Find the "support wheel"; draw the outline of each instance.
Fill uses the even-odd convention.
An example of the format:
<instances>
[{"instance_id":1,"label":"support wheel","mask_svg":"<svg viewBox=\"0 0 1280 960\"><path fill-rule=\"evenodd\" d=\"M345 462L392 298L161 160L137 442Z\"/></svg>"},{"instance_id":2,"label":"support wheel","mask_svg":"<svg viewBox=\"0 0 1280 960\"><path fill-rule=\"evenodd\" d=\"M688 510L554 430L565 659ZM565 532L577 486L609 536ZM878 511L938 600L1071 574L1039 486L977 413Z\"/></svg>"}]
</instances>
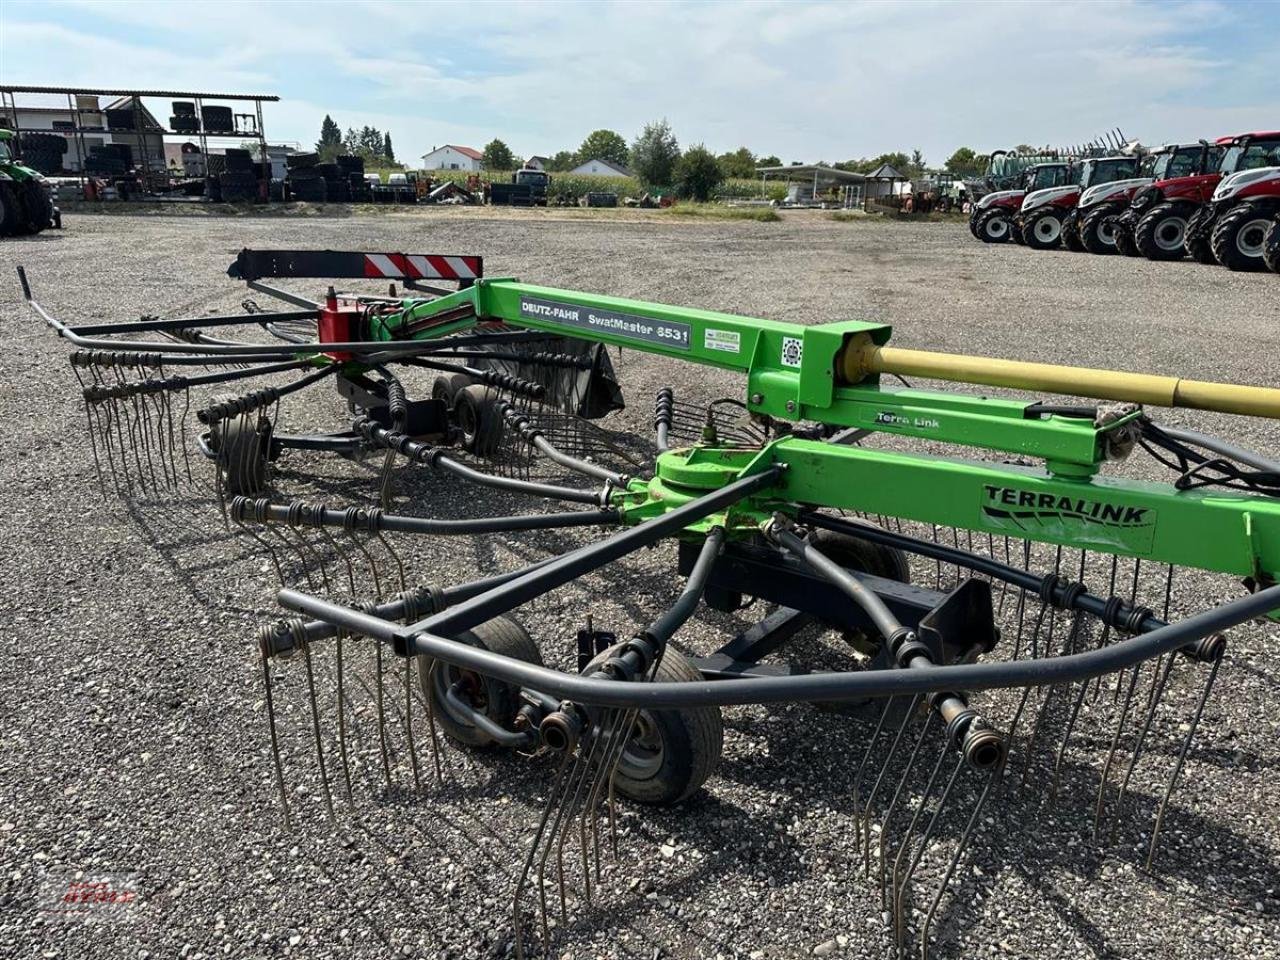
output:
<instances>
[{"instance_id":1,"label":"support wheel","mask_svg":"<svg viewBox=\"0 0 1280 960\"><path fill-rule=\"evenodd\" d=\"M457 686L459 698L474 710L505 729L512 730L521 704L519 687L425 656L417 656L419 688L430 703L436 721L452 740L472 748L486 748L498 745L495 740L449 702L447 692ZM539 666L543 663L537 646L520 624L506 616L498 616L452 638L458 641L483 650Z\"/></svg>"},{"instance_id":2,"label":"support wheel","mask_svg":"<svg viewBox=\"0 0 1280 960\"><path fill-rule=\"evenodd\" d=\"M470 377L462 373L446 373L435 378L432 388L432 398L444 401L448 407L453 408L457 393L473 383Z\"/></svg>"},{"instance_id":3,"label":"support wheel","mask_svg":"<svg viewBox=\"0 0 1280 960\"><path fill-rule=\"evenodd\" d=\"M252 420L236 417L221 421L211 429L212 444L217 452L217 468L220 474L223 492L229 496L241 495L254 496L266 491L270 477L269 459L273 429L271 421L266 416L259 416Z\"/></svg>"},{"instance_id":4,"label":"support wheel","mask_svg":"<svg viewBox=\"0 0 1280 960\"><path fill-rule=\"evenodd\" d=\"M482 384L472 384L460 390L454 398L453 413L461 434L461 442L464 449L479 456L488 456L495 452L499 445L502 435L503 421L496 407L497 394Z\"/></svg>"},{"instance_id":5,"label":"support wheel","mask_svg":"<svg viewBox=\"0 0 1280 960\"><path fill-rule=\"evenodd\" d=\"M1210 236L1214 225L1215 215L1212 204L1205 204L1196 211L1187 224L1184 242L1184 248L1189 257L1199 263L1206 265L1215 265L1217 261L1214 256L1210 241Z\"/></svg>"},{"instance_id":6,"label":"support wheel","mask_svg":"<svg viewBox=\"0 0 1280 960\"><path fill-rule=\"evenodd\" d=\"M1149 260L1158 261L1180 260L1186 254L1186 241L1188 233L1188 210L1186 204L1160 203L1147 212L1139 221L1134 232L1134 242L1139 252Z\"/></svg>"},{"instance_id":7,"label":"support wheel","mask_svg":"<svg viewBox=\"0 0 1280 960\"><path fill-rule=\"evenodd\" d=\"M1063 221L1062 243L1065 248L1072 252L1082 252L1086 249L1081 237L1080 221L1077 209L1073 209Z\"/></svg>"},{"instance_id":8,"label":"support wheel","mask_svg":"<svg viewBox=\"0 0 1280 960\"><path fill-rule=\"evenodd\" d=\"M1011 224L1008 212L1005 208L995 207L982 211L976 221L974 230L975 236L987 243L1005 243L1011 238Z\"/></svg>"},{"instance_id":9,"label":"support wheel","mask_svg":"<svg viewBox=\"0 0 1280 960\"><path fill-rule=\"evenodd\" d=\"M1080 241L1085 251L1099 255L1109 255L1116 253L1115 225L1119 212L1114 204L1100 204L1085 216L1080 226Z\"/></svg>"},{"instance_id":10,"label":"support wheel","mask_svg":"<svg viewBox=\"0 0 1280 960\"><path fill-rule=\"evenodd\" d=\"M1264 269L1263 250L1266 234L1272 223L1273 210L1254 203L1243 203L1234 207L1217 220L1212 232L1210 244L1216 261L1234 271L1255 271Z\"/></svg>"},{"instance_id":11,"label":"support wheel","mask_svg":"<svg viewBox=\"0 0 1280 960\"><path fill-rule=\"evenodd\" d=\"M1280 215L1278 215L1269 228L1264 243L1263 258L1268 268L1274 272L1280 273Z\"/></svg>"},{"instance_id":12,"label":"support wheel","mask_svg":"<svg viewBox=\"0 0 1280 960\"><path fill-rule=\"evenodd\" d=\"M1062 217L1058 209L1048 206L1034 211L1025 217L1021 232L1022 240L1028 247L1038 250L1047 250L1056 248L1060 245L1062 233Z\"/></svg>"},{"instance_id":13,"label":"support wheel","mask_svg":"<svg viewBox=\"0 0 1280 960\"><path fill-rule=\"evenodd\" d=\"M693 795L711 775L721 755L723 743L723 726L720 710L714 706L674 710L639 710L629 741L618 762L614 782L617 793L637 802L656 805L674 805ZM668 645L654 678L656 682L704 682L701 673L678 651ZM615 646L595 657L587 667L587 674L603 663L619 648Z\"/></svg>"}]
</instances>

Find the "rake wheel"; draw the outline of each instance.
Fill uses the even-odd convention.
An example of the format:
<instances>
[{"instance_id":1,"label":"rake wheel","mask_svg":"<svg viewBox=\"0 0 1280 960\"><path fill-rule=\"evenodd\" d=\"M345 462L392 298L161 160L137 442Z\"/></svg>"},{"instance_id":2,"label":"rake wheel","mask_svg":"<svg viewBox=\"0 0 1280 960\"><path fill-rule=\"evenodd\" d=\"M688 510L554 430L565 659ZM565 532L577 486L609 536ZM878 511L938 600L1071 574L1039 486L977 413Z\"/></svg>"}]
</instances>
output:
<instances>
[{"instance_id":1,"label":"rake wheel","mask_svg":"<svg viewBox=\"0 0 1280 960\"><path fill-rule=\"evenodd\" d=\"M419 683L422 693L429 701L436 720L451 739L472 748L486 748L498 745L497 741L450 701L455 698L504 729L511 730L521 704L519 689L492 678L436 661L430 657L420 655L417 659ZM540 667L543 662L536 644L521 625L509 617L502 616L481 624L457 636L459 642Z\"/></svg>"},{"instance_id":2,"label":"rake wheel","mask_svg":"<svg viewBox=\"0 0 1280 960\"><path fill-rule=\"evenodd\" d=\"M714 706L678 710L641 710L637 712L631 738L619 758L612 782L616 793L637 802L653 805L674 805L692 796L712 774L720 758L723 744L723 724L720 710ZM702 673L678 650L667 648L653 678L655 682L703 682ZM623 648L619 644L593 658L585 673L589 674Z\"/></svg>"},{"instance_id":3,"label":"rake wheel","mask_svg":"<svg viewBox=\"0 0 1280 960\"><path fill-rule=\"evenodd\" d=\"M503 429L503 419L496 405L497 398L489 388L479 384L472 384L458 391L454 396L453 411L462 435L462 445L464 449L479 456L492 455L500 445Z\"/></svg>"},{"instance_id":4,"label":"rake wheel","mask_svg":"<svg viewBox=\"0 0 1280 960\"><path fill-rule=\"evenodd\" d=\"M227 495L253 495L267 489L270 474L269 457L273 428L269 419L261 417L251 421L245 418L230 419L214 426L211 430L211 439L217 451L217 464L223 489Z\"/></svg>"}]
</instances>

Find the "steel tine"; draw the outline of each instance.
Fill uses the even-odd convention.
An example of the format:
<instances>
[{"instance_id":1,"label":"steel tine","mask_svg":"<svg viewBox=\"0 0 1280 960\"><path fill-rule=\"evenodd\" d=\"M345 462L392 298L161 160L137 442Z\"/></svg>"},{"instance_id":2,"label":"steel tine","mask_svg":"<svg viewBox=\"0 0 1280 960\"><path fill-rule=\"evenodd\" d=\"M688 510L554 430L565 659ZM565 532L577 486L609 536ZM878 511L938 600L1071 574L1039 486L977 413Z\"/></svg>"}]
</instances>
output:
<instances>
[{"instance_id":1,"label":"steel tine","mask_svg":"<svg viewBox=\"0 0 1280 960\"><path fill-rule=\"evenodd\" d=\"M1156 814L1145 868L1151 870L1163 821L1170 799L1184 764L1223 659L1221 651L1214 660L1188 730Z\"/></svg>"},{"instance_id":2,"label":"steel tine","mask_svg":"<svg viewBox=\"0 0 1280 960\"><path fill-rule=\"evenodd\" d=\"M389 792L392 788L391 767L387 742L385 705L384 700L384 688L382 644L375 641L375 672L376 676L375 697L379 742L386 786Z\"/></svg>"},{"instance_id":3,"label":"steel tine","mask_svg":"<svg viewBox=\"0 0 1280 960\"><path fill-rule=\"evenodd\" d=\"M370 567L372 577L374 581L375 595L380 601L382 597L382 587L375 560L364 545L356 535L354 528L347 530L353 543L366 560Z\"/></svg>"},{"instance_id":4,"label":"steel tine","mask_svg":"<svg viewBox=\"0 0 1280 960\"><path fill-rule=\"evenodd\" d=\"M864 875L870 875L871 817L871 806L888 771L907 727L913 718L921 698L918 694L913 697L894 737L864 807Z\"/></svg>"},{"instance_id":5,"label":"steel tine","mask_svg":"<svg viewBox=\"0 0 1280 960\"><path fill-rule=\"evenodd\" d=\"M330 592L329 582L323 561L319 554L307 540L302 530L290 525L286 525L285 530L297 540L299 545L298 552L300 557L311 556L314 560L303 559L304 570L313 564L319 571L324 589L326 593Z\"/></svg>"},{"instance_id":6,"label":"steel tine","mask_svg":"<svg viewBox=\"0 0 1280 960\"><path fill-rule=\"evenodd\" d=\"M437 783L443 783L443 772L440 747L432 697L424 697L430 733L430 744L432 757ZM434 689L434 673L439 664L434 660L428 669L427 688ZM422 662L419 658L418 665L419 674L421 675Z\"/></svg>"},{"instance_id":7,"label":"steel tine","mask_svg":"<svg viewBox=\"0 0 1280 960\"><path fill-rule=\"evenodd\" d=\"M544 942L549 944L547 913L545 901L546 868L553 844L558 837L567 807L567 802L579 779L585 759L581 745L574 755L574 765L569 777L564 781L562 792L556 804L556 816L554 820L540 859L537 876L542 908L542 919ZM559 875L559 891L562 922L567 922L567 899L562 866Z\"/></svg>"},{"instance_id":8,"label":"steel tine","mask_svg":"<svg viewBox=\"0 0 1280 960\"><path fill-rule=\"evenodd\" d=\"M1050 704L1057 686L1051 684L1046 688L1030 732L1028 740L1022 774L1019 783L1019 791L1024 790L1032 764L1039 731L1048 712ZM1080 628L1083 614L1078 611L1072 619L1072 625L1064 642L1061 653L1065 655L1074 647L1074 639Z\"/></svg>"},{"instance_id":9,"label":"steel tine","mask_svg":"<svg viewBox=\"0 0 1280 960\"><path fill-rule=\"evenodd\" d=\"M886 700L878 721L867 744L863 757L856 771L852 789L853 796L856 837L861 844L860 788L863 776L875 744L879 738L885 722L895 698L891 696Z\"/></svg>"},{"instance_id":10,"label":"steel tine","mask_svg":"<svg viewBox=\"0 0 1280 960\"><path fill-rule=\"evenodd\" d=\"M557 796L561 789L570 760L570 755L566 753L560 764L552 787L550 791L527 855L524 860L520 874L514 889L512 910L513 917L515 957L519 960L523 960L523 918L520 905L524 888L534 859L544 833ZM545 935L545 896L543 893L544 943L549 942ZM539 889L542 893L542 884L539 880Z\"/></svg>"},{"instance_id":11,"label":"steel tine","mask_svg":"<svg viewBox=\"0 0 1280 960\"><path fill-rule=\"evenodd\" d=\"M602 727L605 717L601 717L601 723L594 728L591 737L591 745L581 772L577 780L572 798L568 808L569 812L560 829L557 841L557 866L561 892L563 910L565 889L564 848L568 833L581 798L583 788L591 776L591 772L597 760L602 739ZM585 849L583 855L584 879L584 889L586 900L590 901L590 876L586 869Z\"/></svg>"},{"instance_id":12,"label":"steel tine","mask_svg":"<svg viewBox=\"0 0 1280 960\"><path fill-rule=\"evenodd\" d=\"M1095 842L1098 838L1105 801L1105 792L1108 784L1110 771L1133 698L1134 691L1141 671L1141 664L1133 669L1121 712L1117 723L1108 754L1104 763L1096 802L1093 834Z\"/></svg>"},{"instance_id":13,"label":"steel tine","mask_svg":"<svg viewBox=\"0 0 1280 960\"><path fill-rule=\"evenodd\" d=\"M901 957L905 952L906 917L904 908L906 893L912 877L928 845L929 841L945 807L965 762L961 754L956 763L922 835L918 847L901 879L896 898L896 940L897 954ZM948 749L944 744L943 751Z\"/></svg>"},{"instance_id":14,"label":"steel tine","mask_svg":"<svg viewBox=\"0 0 1280 960\"><path fill-rule=\"evenodd\" d=\"M267 549L270 556L279 581L283 588L286 584L279 558L275 550L268 541L244 523L239 516L233 516L233 520L240 529Z\"/></svg>"},{"instance_id":15,"label":"steel tine","mask_svg":"<svg viewBox=\"0 0 1280 960\"><path fill-rule=\"evenodd\" d=\"M889 891L891 895L890 909L895 932L895 943L900 942L899 931L899 905L898 890L903 858L911 848L916 827L927 805L949 750L949 744L944 736L943 743L929 777L900 844L889 874Z\"/></svg>"},{"instance_id":16,"label":"steel tine","mask_svg":"<svg viewBox=\"0 0 1280 960\"><path fill-rule=\"evenodd\" d=\"M331 793L324 757L321 732L319 710L310 647L303 635L300 643L304 660L311 709L314 738L319 769L326 809L331 822L336 822Z\"/></svg>"},{"instance_id":17,"label":"steel tine","mask_svg":"<svg viewBox=\"0 0 1280 960\"><path fill-rule=\"evenodd\" d=\"M347 798L349 802L353 795L348 753L346 730L345 699L346 699L344 677L345 671L344 642L346 631L339 629L336 636L335 655L336 689L340 756L342 764Z\"/></svg>"},{"instance_id":18,"label":"steel tine","mask_svg":"<svg viewBox=\"0 0 1280 960\"><path fill-rule=\"evenodd\" d=\"M260 650L265 693L265 702L268 720L268 725L273 762L283 815L286 829L292 829L291 813L284 781L281 757L279 747L274 706L273 691L270 666L266 648Z\"/></svg>"},{"instance_id":19,"label":"steel tine","mask_svg":"<svg viewBox=\"0 0 1280 960\"><path fill-rule=\"evenodd\" d=\"M1080 682L1064 728L1064 735L1056 753L1050 790L1050 798L1056 798L1059 790L1061 768L1072 733L1090 683L1086 680ZM1090 632L1089 621L1085 619L1083 629L1086 635ZM1099 649L1102 645L1100 641L1094 649Z\"/></svg>"},{"instance_id":20,"label":"steel tine","mask_svg":"<svg viewBox=\"0 0 1280 960\"><path fill-rule=\"evenodd\" d=\"M384 510L390 510L389 485L391 472L396 453L393 448L388 448L381 468L379 480L379 506Z\"/></svg>"},{"instance_id":21,"label":"steel tine","mask_svg":"<svg viewBox=\"0 0 1280 960\"><path fill-rule=\"evenodd\" d=\"M903 794L905 786L909 778L920 750L931 728L936 711L928 710L918 736L909 756L881 823L879 839L879 881L882 910L887 906L885 878L886 848L891 819Z\"/></svg>"},{"instance_id":22,"label":"steel tine","mask_svg":"<svg viewBox=\"0 0 1280 960\"><path fill-rule=\"evenodd\" d=\"M1119 822L1121 810L1130 780L1142 751L1176 656L1176 654L1164 658L1163 666L1157 660L1157 667L1153 672L1152 685L1145 717L1123 778L1114 804L1109 842L1114 843Z\"/></svg>"},{"instance_id":23,"label":"steel tine","mask_svg":"<svg viewBox=\"0 0 1280 960\"><path fill-rule=\"evenodd\" d=\"M587 826L587 815L590 811L591 829L597 886L601 881L601 875L598 820L598 813L601 793L606 783L611 782L617 760L620 756L626 736L630 736L630 731L636 710L615 710L613 722L605 745L606 749L583 811L580 827L580 842L585 850Z\"/></svg>"},{"instance_id":24,"label":"steel tine","mask_svg":"<svg viewBox=\"0 0 1280 960\"><path fill-rule=\"evenodd\" d=\"M183 390L184 400L184 406L178 429L178 435L180 439L184 462L185 470L188 482L194 484L194 478L191 468L190 455L187 437L187 419L190 407L190 388L186 386Z\"/></svg>"},{"instance_id":25,"label":"steel tine","mask_svg":"<svg viewBox=\"0 0 1280 960\"><path fill-rule=\"evenodd\" d=\"M404 566L402 561L398 553L392 546L380 529L375 531L374 535L380 542L385 550L391 556L396 568L401 592L407 589Z\"/></svg>"},{"instance_id":26,"label":"steel tine","mask_svg":"<svg viewBox=\"0 0 1280 960\"><path fill-rule=\"evenodd\" d=\"M405 730L414 782L415 790L420 793L422 789L417 755L412 726L412 706L413 702L411 681L412 667L411 659L406 656L404 660L405 726Z\"/></svg>"},{"instance_id":27,"label":"steel tine","mask_svg":"<svg viewBox=\"0 0 1280 960\"><path fill-rule=\"evenodd\" d=\"M995 780L995 770L992 771L973 809L956 849L923 922L921 932L921 960L927 960L928 952L928 931L941 899L970 840L980 814Z\"/></svg>"},{"instance_id":28,"label":"steel tine","mask_svg":"<svg viewBox=\"0 0 1280 960\"><path fill-rule=\"evenodd\" d=\"M1117 582L1119 557L1113 554L1111 558L1108 597L1114 596ZM1108 622L1104 626L1099 642L1099 647L1106 646L1110 638L1112 627ZM1102 683L1101 673L1094 681L1094 692L1091 702L1096 702Z\"/></svg>"},{"instance_id":29,"label":"steel tine","mask_svg":"<svg viewBox=\"0 0 1280 960\"><path fill-rule=\"evenodd\" d=\"M1135 558L1134 562L1133 575L1130 593L1129 601L1131 605L1135 605L1137 601L1141 564L1140 558ZM1117 703L1125 672L1122 668L1117 674L1115 689L1113 697L1113 705ZM1135 670L1140 668L1135 666Z\"/></svg>"},{"instance_id":30,"label":"steel tine","mask_svg":"<svg viewBox=\"0 0 1280 960\"><path fill-rule=\"evenodd\" d=\"M341 548L337 541L323 524L319 524L318 528L334 552L343 562L346 568L349 593L354 598L357 594L354 573L354 568L346 554Z\"/></svg>"}]
</instances>

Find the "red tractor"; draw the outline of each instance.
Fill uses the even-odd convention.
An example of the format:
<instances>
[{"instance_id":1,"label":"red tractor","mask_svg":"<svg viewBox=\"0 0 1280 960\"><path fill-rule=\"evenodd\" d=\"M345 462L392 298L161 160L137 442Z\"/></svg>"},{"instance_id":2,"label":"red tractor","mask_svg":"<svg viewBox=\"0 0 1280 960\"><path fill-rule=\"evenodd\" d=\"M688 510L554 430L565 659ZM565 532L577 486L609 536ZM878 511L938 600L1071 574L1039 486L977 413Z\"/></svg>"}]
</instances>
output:
<instances>
[{"instance_id":1,"label":"red tractor","mask_svg":"<svg viewBox=\"0 0 1280 960\"><path fill-rule=\"evenodd\" d=\"M1139 177L1098 184L1083 192L1075 212L1082 248L1094 254L1133 253L1132 225L1123 221L1131 213L1133 202L1140 193L1147 191L1154 182L1201 173L1207 168L1216 170L1222 150L1210 147L1205 141L1164 146L1144 158ZM1069 220L1063 227L1069 230L1072 224Z\"/></svg>"},{"instance_id":2,"label":"red tractor","mask_svg":"<svg viewBox=\"0 0 1280 960\"><path fill-rule=\"evenodd\" d=\"M1265 249L1267 236L1280 209L1280 149L1272 159L1273 166L1241 170L1225 177L1215 190L1210 206L1214 216L1210 245L1216 261L1234 271L1259 270L1266 269Z\"/></svg>"},{"instance_id":3,"label":"red tractor","mask_svg":"<svg viewBox=\"0 0 1280 960\"><path fill-rule=\"evenodd\" d=\"M1250 134L1219 138L1212 144L1205 143L1205 162L1199 171L1179 175L1173 170L1135 194L1129 208L1118 221L1117 249L1128 255L1141 255L1153 260L1178 260L1188 251L1186 244L1189 227L1199 211L1207 205L1215 188L1245 153L1231 149L1254 138L1272 138L1272 146L1280 142L1280 134ZM1209 234L1205 233L1192 256L1206 263L1214 263ZM1247 156L1255 158L1265 155L1265 150L1260 149Z\"/></svg>"},{"instance_id":4,"label":"red tractor","mask_svg":"<svg viewBox=\"0 0 1280 960\"><path fill-rule=\"evenodd\" d=\"M1202 189L1203 197L1197 201L1190 197L1173 199L1181 204L1177 211L1186 217L1183 249L1192 259L1205 264L1219 263L1213 245L1213 237L1219 220L1236 206L1256 200L1263 210L1268 204L1268 189L1266 178L1243 196L1235 194L1218 199L1217 192L1226 178L1239 173L1280 165L1280 131L1247 133L1230 139L1225 148L1217 175ZM1232 269L1254 269L1260 261L1261 251L1257 251L1244 257L1251 265L1228 253L1228 266L1237 263ZM1145 216L1155 217L1158 207L1148 212Z\"/></svg>"},{"instance_id":5,"label":"red tractor","mask_svg":"<svg viewBox=\"0 0 1280 960\"><path fill-rule=\"evenodd\" d=\"M975 237L989 243L1002 243L1014 238L1011 222L1025 196L1030 192L1071 183L1073 175L1079 169L1066 160L1034 164L1024 171L1018 189L1014 189L987 193L974 203L970 218L970 228Z\"/></svg>"},{"instance_id":6,"label":"red tractor","mask_svg":"<svg viewBox=\"0 0 1280 960\"><path fill-rule=\"evenodd\" d=\"M1138 177L1142 161L1140 153L1136 149L1132 154L1086 159L1079 164L1080 174L1078 184L1070 184L1029 192L1024 198L1014 223L1025 245L1040 250L1056 248L1064 242L1064 226L1073 215L1083 193L1093 187ZM1079 233L1073 230L1065 242L1069 249L1080 249Z\"/></svg>"}]
</instances>

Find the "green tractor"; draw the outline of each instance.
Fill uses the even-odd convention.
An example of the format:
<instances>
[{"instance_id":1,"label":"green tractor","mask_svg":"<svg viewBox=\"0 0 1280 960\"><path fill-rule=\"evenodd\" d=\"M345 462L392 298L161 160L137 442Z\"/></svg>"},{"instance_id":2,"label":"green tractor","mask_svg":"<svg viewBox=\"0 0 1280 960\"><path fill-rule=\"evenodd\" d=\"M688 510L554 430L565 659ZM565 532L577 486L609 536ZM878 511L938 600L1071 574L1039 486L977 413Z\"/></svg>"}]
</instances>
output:
<instances>
[{"instance_id":1,"label":"green tractor","mask_svg":"<svg viewBox=\"0 0 1280 960\"><path fill-rule=\"evenodd\" d=\"M10 145L15 138L13 130L0 129L0 236L36 234L53 225L61 226L60 214L54 206L48 184L43 175L13 158Z\"/></svg>"}]
</instances>

